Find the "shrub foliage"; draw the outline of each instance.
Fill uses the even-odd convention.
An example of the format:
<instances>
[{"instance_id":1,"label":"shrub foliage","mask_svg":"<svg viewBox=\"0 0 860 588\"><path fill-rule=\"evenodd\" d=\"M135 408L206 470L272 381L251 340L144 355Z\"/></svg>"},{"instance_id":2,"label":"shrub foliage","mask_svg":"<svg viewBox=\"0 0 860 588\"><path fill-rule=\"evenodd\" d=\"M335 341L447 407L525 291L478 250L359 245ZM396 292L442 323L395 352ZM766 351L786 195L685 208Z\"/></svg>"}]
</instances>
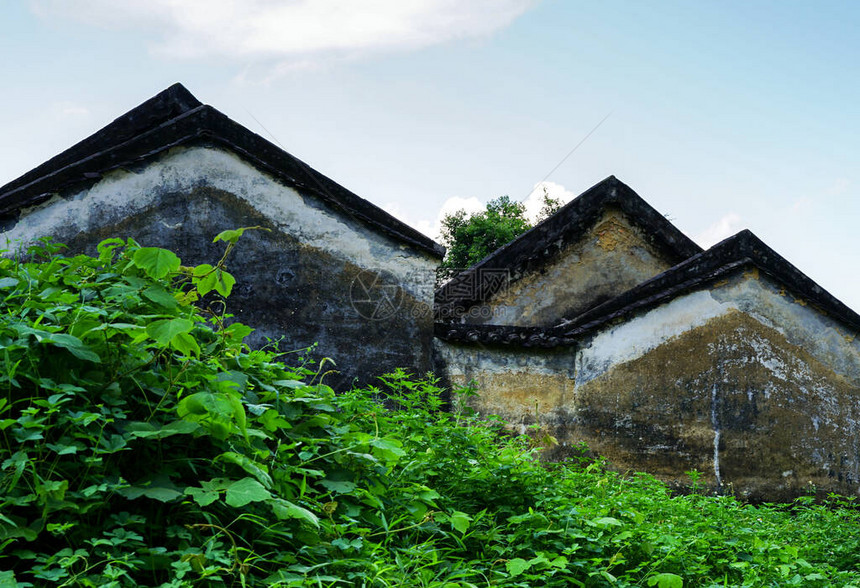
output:
<instances>
[{"instance_id":1,"label":"shrub foliage","mask_svg":"<svg viewBox=\"0 0 860 588\"><path fill-rule=\"evenodd\" d=\"M228 296L233 282L223 262L188 269L170 252L112 239L100 244L98 257L61 257L51 244L32 250L30 260L0 259L0 586L283 586L660 586L850 585L858 579L858 517L849 500L830 508L804 500L788 506L746 506L729 497L670 496L665 487L647 476L621 477L586 459L553 467L541 463L527 437L501 437L497 423L481 420L462 407L471 389L454 390L454 410L442 411L442 392L434 378L415 379L400 371L380 377L379 386L336 394L325 384L321 366L284 366L276 349L250 350L242 341L251 329L206 309L211 297ZM242 233L240 229L219 235L230 249Z\"/></svg>"},{"instance_id":2,"label":"shrub foliage","mask_svg":"<svg viewBox=\"0 0 860 588\"><path fill-rule=\"evenodd\" d=\"M484 210L470 215L463 209L445 215L441 223L441 239L447 250L446 255L437 272L437 282L441 283L465 269L473 266L486 257L533 227L531 220L527 217L525 205L507 196L502 196L488 202ZM543 205L536 220L540 222L556 213L562 206L561 200L552 198L544 186L542 201Z\"/></svg>"}]
</instances>

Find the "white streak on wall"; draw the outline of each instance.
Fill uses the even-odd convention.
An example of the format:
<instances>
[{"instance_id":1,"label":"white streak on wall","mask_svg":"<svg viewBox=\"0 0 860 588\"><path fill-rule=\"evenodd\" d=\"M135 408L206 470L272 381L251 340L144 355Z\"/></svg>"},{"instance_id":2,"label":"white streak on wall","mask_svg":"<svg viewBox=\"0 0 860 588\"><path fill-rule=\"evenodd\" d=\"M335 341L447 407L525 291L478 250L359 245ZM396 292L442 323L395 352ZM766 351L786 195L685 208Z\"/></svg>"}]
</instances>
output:
<instances>
[{"instance_id":1,"label":"white streak on wall","mask_svg":"<svg viewBox=\"0 0 860 588\"><path fill-rule=\"evenodd\" d=\"M802 304L792 295L781 290L779 286L763 275L760 279L746 279L732 287L713 290L712 295L721 302L732 300L740 309L764 324L778 330L793 344L804 348L821 361L829 366L837 373L860 382L860 338L856 337L857 333L849 332L842 324L806 303Z\"/></svg>"},{"instance_id":2,"label":"white streak on wall","mask_svg":"<svg viewBox=\"0 0 860 588\"><path fill-rule=\"evenodd\" d=\"M608 371L611 367L640 357L671 339L680 335L736 308L732 301L720 302L714 299L708 291L699 291L675 299L642 315L600 332L577 355L577 386L584 384Z\"/></svg>"},{"instance_id":3,"label":"white streak on wall","mask_svg":"<svg viewBox=\"0 0 860 588\"><path fill-rule=\"evenodd\" d=\"M716 382L712 385L711 398L711 421L714 433L713 450L713 465L715 476L716 485L718 489L722 486L720 468L719 449L720 437L721 433L718 416L717 405L717 398L718 386Z\"/></svg>"},{"instance_id":4,"label":"white streak on wall","mask_svg":"<svg viewBox=\"0 0 860 588\"><path fill-rule=\"evenodd\" d=\"M860 383L860 338L847 337L840 329L840 324L809 305L798 304L793 296L781 294L778 287L766 279L743 277L731 284L710 290L701 290L681 296L622 323L597 332L577 354L577 387L605 373L615 366L638 358L670 340L731 311L741 311L784 334L790 342L807 350L837 373ZM753 338L751 342L757 353L753 359L771 370L776 378L786 380L789 376L785 363L771 352L767 343Z\"/></svg>"},{"instance_id":5,"label":"white streak on wall","mask_svg":"<svg viewBox=\"0 0 860 588\"><path fill-rule=\"evenodd\" d=\"M517 347L503 348L489 348L479 345L449 343L439 339L434 339L434 351L445 365L447 375L454 378L470 377L478 373L485 375L520 373L531 375L556 376L564 373L573 379L573 359L565 349L555 350L531 350L527 353L523 353L522 349Z\"/></svg>"}]
</instances>

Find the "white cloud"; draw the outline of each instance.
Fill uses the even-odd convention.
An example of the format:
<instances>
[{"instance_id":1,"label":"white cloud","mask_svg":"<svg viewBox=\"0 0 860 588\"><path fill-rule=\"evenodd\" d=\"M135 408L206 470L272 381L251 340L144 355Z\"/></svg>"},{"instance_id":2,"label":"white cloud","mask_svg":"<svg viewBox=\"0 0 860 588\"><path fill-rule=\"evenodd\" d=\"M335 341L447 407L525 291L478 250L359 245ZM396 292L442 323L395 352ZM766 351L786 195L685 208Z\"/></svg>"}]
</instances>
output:
<instances>
[{"instance_id":1,"label":"white cloud","mask_svg":"<svg viewBox=\"0 0 860 588\"><path fill-rule=\"evenodd\" d=\"M532 191L529 195L523 202L526 208L526 216L532 223L536 222L538 216L544 204L544 195L546 194L551 198L561 201L562 205L567 203L576 196L573 192L569 191L562 185L548 181L536 183Z\"/></svg>"},{"instance_id":2,"label":"white cloud","mask_svg":"<svg viewBox=\"0 0 860 588\"><path fill-rule=\"evenodd\" d=\"M433 220L412 217L408 212L404 211L398 203L392 202L381 205L383 209L428 236L438 241L441 241L441 223L445 216L460 210L465 210L467 214L473 214L486 210L486 203L475 197L464 198L455 196L449 198L444 202ZM534 223L543 205L544 188L550 197L559 200L565 204L574 198L575 194L565 189L562 185L552 182L538 182L534 187L531 193L523 202L526 207L526 215L529 220Z\"/></svg>"},{"instance_id":3,"label":"white cloud","mask_svg":"<svg viewBox=\"0 0 860 588\"><path fill-rule=\"evenodd\" d=\"M826 194L830 196L836 196L844 194L847 191L851 184L850 180L846 178L837 178L832 184L827 191Z\"/></svg>"},{"instance_id":4,"label":"white cloud","mask_svg":"<svg viewBox=\"0 0 860 588\"><path fill-rule=\"evenodd\" d=\"M724 239L733 235L743 228L743 217L733 212L725 215L702 231L694 236L694 240L704 248L708 248Z\"/></svg>"},{"instance_id":5,"label":"white cloud","mask_svg":"<svg viewBox=\"0 0 860 588\"><path fill-rule=\"evenodd\" d=\"M790 206L789 211L794 214L805 214L809 212L814 203L812 199L807 197L800 197L795 200Z\"/></svg>"},{"instance_id":6,"label":"white cloud","mask_svg":"<svg viewBox=\"0 0 860 588\"><path fill-rule=\"evenodd\" d=\"M476 197L462 198L464 197L450 197L442 205L434 221L421 220L416 224L416 228L425 234L437 240L441 240L441 225L443 218L447 215L461 210L465 210L467 214L472 214L486 210L486 204L482 202Z\"/></svg>"},{"instance_id":7,"label":"white cloud","mask_svg":"<svg viewBox=\"0 0 860 588\"><path fill-rule=\"evenodd\" d=\"M53 104L51 108L54 114L64 118L82 118L90 116L90 111L87 107L69 102L58 102Z\"/></svg>"},{"instance_id":8,"label":"white cloud","mask_svg":"<svg viewBox=\"0 0 860 588\"><path fill-rule=\"evenodd\" d=\"M535 0L249 0L60 0L31 0L32 9L40 16L71 19L106 28L142 30L161 37L153 47L153 53L172 58L224 58L269 62L276 67L289 69L292 64L306 65L308 59L343 58L375 52L414 49L459 39L484 36L505 27L535 4Z\"/></svg>"},{"instance_id":9,"label":"white cloud","mask_svg":"<svg viewBox=\"0 0 860 588\"><path fill-rule=\"evenodd\" d=\"M425 218L421 219L412 217L409 213L405 212L398 203L390 202L385 204L381 207L391 214L434 240L441 241L441 222L446 215L463 209L469 214L485 211L486 205L475 197L466 198L460 197L450 197L443 203L435 219L431 220Z\"/></svg>"}]
</instances>

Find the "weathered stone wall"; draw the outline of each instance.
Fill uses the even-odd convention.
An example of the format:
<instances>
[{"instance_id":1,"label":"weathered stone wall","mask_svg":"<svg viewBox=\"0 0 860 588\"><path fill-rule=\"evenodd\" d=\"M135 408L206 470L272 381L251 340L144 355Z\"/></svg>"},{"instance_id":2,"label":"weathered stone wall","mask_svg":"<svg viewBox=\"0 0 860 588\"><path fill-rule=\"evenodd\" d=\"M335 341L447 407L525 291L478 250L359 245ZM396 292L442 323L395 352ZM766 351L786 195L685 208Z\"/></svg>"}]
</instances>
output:
<instances>
[{"instance_id":1,"label":"weathered stone wall","mask_svg":"<svg viewBox=\"0 0 860 588\"><path fill-rule=\"evenodd\" d=\"M281 350L297 349L319 342L319 353L336 359L341 373L326 380L334 385L347 383L358 377L370 378L394 367L408 367L420 373L429 369L432 338L433 275L438 260L423 251L398 242L268 176L230 152L210 146L178 147L133 169L112 171L88 188L58 195L40 206L22 212L19 222L0 235L1 239L29 243L46 234L70 245L73 251L94 252L96 243L109 236L132 237L144 245L174 249L188 265L218 260L224 245L210 243L221 230L258 225L272 230L246 232L227 263L238 280L228 310L258 331L251 337L254 344L284 337Z\"/></svg>"},{"instance_id":2,"label":"weathered stone wall","mask_svg":"<svg viewBox=\"0 0 860 588\"><path fill-rule=\"evenodd\" d=\"M477 408L486 413L496 412L514 424L529 423L536 397L541 403L542 422L550 424L559 440L571 444L583 441L597 453L605 456L620 470L646 470L670 482L685 483L683 472L697 468L712 487L729 488L747 497L771 500L791 497L803 492L810 482L820 489L849 494L860 494L860 343L840 325L754 270L736 273L731 279L678 297L614 326L605 327L572 346L547 351L518 348L498 350L477 345L447 344L444 355L449 367L453 379L474 378L482 385ZM565 378L546 378L547 357L552 357L552 369L564 368ZM507 393L511 378L517 382L517 393Z\"/></svg>"},{"instance_id":3,"label":"weathered stone wall","mask_svg":"<svg viewBox=\"0 0 860 588\"><path fill-rule=\"evenodd\" d=\"M480 395L470 399L470 405L480 413L500 415L520 433L525 433L528 426L537 424L547 427L565 437L565 428L571 420L575 382L573 355L565 348L525 351L518 347L458 345L436 339L435 344L436 371L443 374L450 385L465 385L475 381Z\"/></svg>"},{"instance_id":4,"label":"weathered stone wall","mask_svg":"<svg viewBox=\"0 0 860 588\"><path fill-rule=\"evenodd\" d=\"M563 319L574 316L633 287L638 284L670 268L674 263L657 249L638 226L630 222L620 210L609 207L581 239L562 250L539 272L531 272L510 282L507 287L482 304L474 306L464 314L464 322L475 324L530 326L554 326Z\"/></svg>"}]
</instances>

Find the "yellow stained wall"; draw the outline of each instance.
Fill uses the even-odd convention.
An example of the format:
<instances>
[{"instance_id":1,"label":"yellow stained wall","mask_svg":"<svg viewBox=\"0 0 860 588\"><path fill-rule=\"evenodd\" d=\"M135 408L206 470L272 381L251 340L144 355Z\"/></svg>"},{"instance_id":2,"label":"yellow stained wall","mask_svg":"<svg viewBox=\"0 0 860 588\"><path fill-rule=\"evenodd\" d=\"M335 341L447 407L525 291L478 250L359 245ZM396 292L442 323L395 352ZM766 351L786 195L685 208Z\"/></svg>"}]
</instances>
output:
<instances>
[{"instance_id":1,"label":"yellow stained wall","mask_svg":"<svg viewBox=\"0 0 860 588\"><path fill-rule=\"evenodd\" d=\"M640 229L630 222L621 211L609 208L581 240L568 246L542 269L513 280L505 289L489 299L485 304L477 305L468 311L465 319L468 323L528 326L550 326L556 324L563 318L573 316L599 303L609 299L670 268L673 262L664 258Z\"/></svg>"},{"instance_id":2,"label":"yellow stained wall","mask_svg":"<svg viewBox=\"0 0 860 588\"><path fill-rule=\"evenodd\" d=\"M752 498L770 500L788 499L806 491L810 483L822 491L860 494L860 344L842 326L755 272L740 272L729 280L681 297L621 323L610 325L572 347L544 350L435 342L453 381L477 381L480 395L473 404L482 414L498 414L521 432L537 421L563 444L549 456L562 456L565 448L583 442L622 471L646 471L679 486L688 482L686 471L697 469L708 484Z\"/></svg>"}]
</instances>

